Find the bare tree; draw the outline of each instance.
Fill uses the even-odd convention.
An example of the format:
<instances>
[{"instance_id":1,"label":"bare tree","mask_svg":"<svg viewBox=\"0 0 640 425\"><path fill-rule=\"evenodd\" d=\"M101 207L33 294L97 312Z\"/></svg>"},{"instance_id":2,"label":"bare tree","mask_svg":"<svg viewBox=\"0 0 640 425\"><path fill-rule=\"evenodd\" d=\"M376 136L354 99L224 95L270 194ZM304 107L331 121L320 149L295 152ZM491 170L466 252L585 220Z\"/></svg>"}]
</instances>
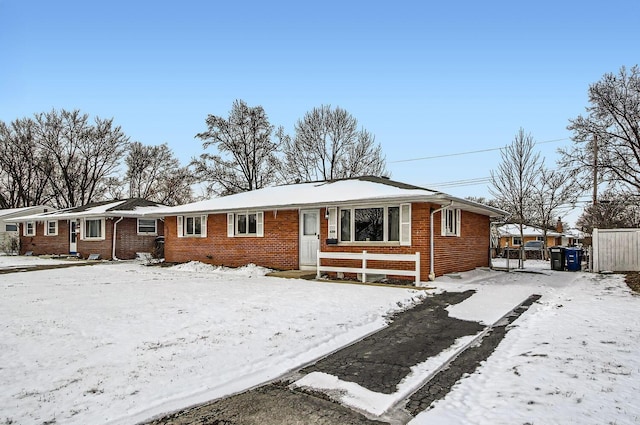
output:
<instances>
[{"instance_id":1,"label":"bare tree","mask_svg":"<svg viewBox=\"0 0 640 425\"><path fill-rule=\"evenodd\" d=\"M100 199L106 190L105 181L117 172L128 139L119 127L113 125L113 119L103 119L96 117L93 124L89 123L87 114L82 114L78 111L53 110L48 113L40 113L35 116L34 136L37 144L50 161L49 185L57 206L63 208L81 205Z\"/></svg>"},{"instance_id":2,"label":"bare tree","mask_svg":"<svg viewBox=\"0 0 640 425\"><path fill-rule=\"evenodd\" d=\"M281 141L284 158L280 170L282 178L287 182L302 181L328 180L366 175L387 175L385 160L380 145L375 142L375 137L369 132L363 129L359 130L357 119L340 107L333 109L328 105L323 105L308 112L296 123L294 139L285 134L283 128L279 129L277 135Z\"/></svg>"},{"instance_id":3,"label":"bare tree","mask_svg":"<svg viewBox=\"0 0 640 425\"><path fill-rule=\"evenodd\" d=\"M510 145L501 150L502 161L496 170L491 170L491 183L490 192L495 198L497 202L511 214L511 220L519 225L521 240L524 240L523 225L534 217L534 206L532 200L541 165L539 153L534 153L533 149L535 144L531 134L525 134L524 129L521 128ZM521 260L518 267L523 267L524 254L520 256ZM524 249L521 245L521 254Z\"/></svg>"},{"instance_id":4,"label":"bare tree","mask_svg":"<svg viewBox=\"0 0 640 425\"><path fill-rule=\"evenodd\" d=\"M271 140L273 129L262 106L250 107L242 100L236 100L233 105L228 118L213 115L209 115L206 120L208 131L195 135L204 141L203 148L215 147L219 153L215 154L203 153L199 159L193 159L192 164L201 180L209 184L209 191L222 195L254 190L268 186L276 181L276 164L275 155L278 145Z\"/></svg>"},{"instance_id":5,"label":"bare tree","mask_svg":"<svg viewBox=\"0 0 640 425\"><path fill-rule=\"evenodd\" d=\"M586 107L587 115L570 120L568 129L573 131L575 144L571 149L560 150L563 156L562 164L568 167L577 175L588 173L591 177L595 166L602 180L614 183L619 183L640 193L640 69L637 65L628 70L623 65L617 75L612 73L605 74L600 81L590 85L588 92L590 106ZM586 186L592 179L582 179Z\"/></svg>"},{"instance_id":6,"label":"bare tree","mask_svg":"<svg viewBox=\"0 0 640 425\"><path fill-rule=\"evenodd\" d=\"M640 227L640 203L637 194L626 193L613 190L607 190L600 198L599 202L586 207L580 217L577 221L576 226L587 233L591 233L594 228L635 228Z\"/></svg>"},{"instance_id":7,"label":"bare tree","mask_svg":"<svg viewBox=\"0 0 640 425\"><path fill-rule=\"evenodd\" d=\"M558 216L558 212L561 207L568 205L574 205L580 193L580 191L569 177L569 173L560 169L553 170L546 168L543 163L539 170L538 182L533 186L531 202L532 201L533 222L543 229L544 247L546 248L547 235L548 229L553 227L553 219ZM542 249L545 259L547 254L546 249Z\"/></svg>"},{"instance_id":8,"label":"bare tree","mask_svg":"<svg viewBox=\"0 0 640 425\"><path fill-rule=\"evenodd\" d=\"M0 121L0 173L0 208L12 208L44 204L49 202L48 180L50 171L50 163L47 157L36 144L33 135L34 122L29 118L15 120L9 126Z\"/></svg>"},{"instance_id":9,"label":"bare tree","mask_svg":"<svg viewBox=\"0 0 640 425\"><path fill-rule=\"evenodd\" d=\"M125 162L127 169L125 176L125 182L128 186L129 197L135 197L155 201L167 205L176 205L180 203L190 202L192 198L192 191L191 186L195 180L192 173L185 167L181 167L178 159L166 143L155 146L147 146L137 141L129 144Z\"/></svg>"}]
</instances>

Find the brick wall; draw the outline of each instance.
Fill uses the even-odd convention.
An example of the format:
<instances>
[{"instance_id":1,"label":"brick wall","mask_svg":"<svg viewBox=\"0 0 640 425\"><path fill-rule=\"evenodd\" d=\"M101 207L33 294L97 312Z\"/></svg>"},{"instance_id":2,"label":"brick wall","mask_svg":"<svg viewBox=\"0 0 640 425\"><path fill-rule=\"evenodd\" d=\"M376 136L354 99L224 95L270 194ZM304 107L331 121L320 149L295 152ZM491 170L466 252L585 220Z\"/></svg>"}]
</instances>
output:
<instances>
[{"instance_id":1,"label":"brick wall","mask_svg":"<svg viewBox=\"0 0 640 425\"><path fill-rule=\"evenodd\" d=\"M444 274L471 270L477 267L484 267L489 266L490 228L489 217L469 212L461 211L461 229L459 237L451 236L440 236L441 232L440 221L441 216L438 212L434 218L434 270L437 277Z\"/></svg>"},{"instance_id":2,"label":"brick wall","mask_svg":"<svg viewBox=\"0 0 640 425\"><path fill-rule=\"evenodd\" d=\"M36 235L32 237L21 236L21 255L30 250L35 255L69 254L69 220L58 220L58 236L44 236L44 229L45 223L36 223ZM155 245L155 235L137 235L137 218L125 218L117 225L116 257L120 259L134 259L137 252L152 252ZM105 240L81 240L78 234L77 245L77 252L82 258L86 258L91 254L100 254L102 259L112 259L113 224L116 219L105 219ZM164 227L161 221L158 221L158 234L163 235ZM24 234L21 224L20 235Z\"/></svg>"},{"instance_id":3,"label":"brick wall","mask_svg":"<svg viewBox=\"0 0 640 425\"><path fill-rule=\"evenodd\" d=\"M489 217L469 212L461 211L461 229L460 236L441 236L441 213L434 214L434 271L437 277L447 273L466 271L489 265ZM321 229L322 251L347 252L359 252L365 251L373 253L413 254L420 251L421 281L427 281L430 269L430 228L429 224L431 208L437 209L441 206L427 203L413 203L411 209L412 220L411 224L412 230L411 246L331 245L326 245L327 226L325 221L321 223ZM402 262L371 262L367 265L378 268L413 269L412 263ZM359 266L359 262L343 260L331 260L327 259L321 264L352 267Z\"/></svg>"},{"instance_id":4,"label":"brick wall","mask_svg":"<svg viewBox=\"0 0 640 425\"><path fill-rule=\"evenodd\" d=\"M212 214L207 216L207 237L177 237L177 220L175 216L165 217L165 260L169 262L187 262L193 260L211 264L237 267L251 263L275 269L287 270L298 269L299 265L298 239L299 227L297 210L281 210L277 211L264 211L264 237L227 237L227 214Z\"/></svg>"},{"instance_id":5,"label":"brick wall","mask_svg":"<svg viewBox=\"0 0 640 425\"><path fill-rule=\"evenodd\" d=\"M251 263L271 268L286 270L299 268L299 217L297 209L276 212L264 210L264 237L227 237L227 214L212 214L207 217L207 238L177 237L177 221L175 216L165 218L165 259L169 262L185 262L194 260L212 264L236 267ZM440 213L435 214L434 227L435 254L434 254L435 272L437 276L447 273L471 270L477 267L489 266L489 217L478 214L462 211L461 220L461 237L440 237ZM421 280L427 280L429 272L429 224L431 203L413 203L412 208L412 246L402 246L386 244L372 245L327 245L328 227L324 208L320 212L320 249L326 252L360 252L406 254L421 253ZM370 261L369 266L381 268L413 269L412 263ZM324 265L359 267L358 262L343 260L323 260ZM439 204L432 207L439 208Z\"/></svg>"},{"instance_id":6,"label":"brick wall","mask_svg":"<svg viewBox=\"0 0 640 425\"><path fill-rule=\"evenodd\" d=\"M35 236L24 236L24 223L20 223L20 254L24 255L25 252L32 251L34 255L61 255L69 253L69 228L67 220L60 220L58 223L58 232L57 236L45 236L45 222L36 222L36 232Z\"/></svg>"},{"instance_id":7,"label":"brick wall","mask_svg":"<svg viewBox=\"0 0 640 425\"><path fill-rule=\"evenodd\" d=\"M136 258L136 253L141 252L152 253L155 247L156 235L137 235L137 218L125 218L117 224L116 237L116 257L119 259L132 259ZM157 226L158 237L164 235L164 224L158 219ZM112 221L111 227L117 219Z\"/></svg>"}]
</instances>

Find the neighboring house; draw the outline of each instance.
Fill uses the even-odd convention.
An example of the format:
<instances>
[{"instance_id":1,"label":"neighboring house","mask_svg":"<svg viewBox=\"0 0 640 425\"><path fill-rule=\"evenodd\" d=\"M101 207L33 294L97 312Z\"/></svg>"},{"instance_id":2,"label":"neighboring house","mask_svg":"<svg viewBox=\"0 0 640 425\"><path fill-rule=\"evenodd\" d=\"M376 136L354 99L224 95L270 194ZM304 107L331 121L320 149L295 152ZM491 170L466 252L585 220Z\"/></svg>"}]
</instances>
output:
<instances>
[{"instance_id":1,"label":"neighboring house","mask_svg":"<svg viewBox=\"0 0 640 425\"><path fill-rule=\"evenodd\" d=\"M61 255L66 254L77 255L85 259L92 254L98 254L103 259L134 259L137 253L152 253L156 245L156 238L163 235L164 225L157 219L143 216L163 205L141 199L133 199L92 203L84 206L45 213L23 216L15 219L20 223L21 255L29 251L35 255L54 254Z\"/></svg>"},{"instance_id":2,"label":"neighboring house","mask_svg":"<svg viewBox=\"0 0 640 425\"><path fill-rule=\"evenodd\" d=\"M546 247L561 245L563 237L562 228L554 230L549 229L547 230L546 241L544 237L544 229L538 226L526 225L523 226L524 240L520 233L520 229L518 224L505 224L497 228L499 236L499 246L501 249L507 247L516 249L530 241L544 241Z\"/></svg>"},{"instance_id":3,"label":"neighboring house","mask_svg":"<svg viewBox=\"0 0 640 425\"><path fill-rule=\"evenodd\" d=\"M348 179L272 187L159 210L154 215L165 219L165 259L169 262L185 262L193 260L219 265L239 266L251 263L279 270L316 269L318 252L359 253L411 254L420 253L420 280L489 265L490 217L500 217L507 213L498 209L426 189L378 177L361 177ZM391 261L371 260L369 266L376 268L405 268L408 264ZM354 265L355 260L322 259L322 265Z\"/></svg>"},{"instance_id":4,"label":"neighboring house","mask_svg":"<svg viewBox=\"0 0 640 425\"><path fill-rule=\"evenodd\" d=\"M30 206L32 207L27 207L7 209L0 210L0 250L7 249L11 246L11 240L18 240L19 236L18 225L13 219L20 216L43 213L52 210L52 208L47 206Z\"/></svg>"}]
</instances>

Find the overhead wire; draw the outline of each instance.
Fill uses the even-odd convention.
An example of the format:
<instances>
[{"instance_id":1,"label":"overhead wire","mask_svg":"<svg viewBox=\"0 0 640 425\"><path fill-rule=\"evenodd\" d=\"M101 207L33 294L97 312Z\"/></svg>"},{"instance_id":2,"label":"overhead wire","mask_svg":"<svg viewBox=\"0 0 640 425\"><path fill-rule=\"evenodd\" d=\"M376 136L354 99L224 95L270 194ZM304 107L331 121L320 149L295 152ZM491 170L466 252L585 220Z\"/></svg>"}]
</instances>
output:
<instances>
[{"instance_id":1,"label":"overhead wire","mask_svg":"<svg viewBox=\"0 0 640 425\"><path fill-rule=\"evenodd\" d=\"M501 147L484 149L472 151L459 152L455 153L438 155L423 157L403 159L391 161L388 161L389 164L398 163L426 160L458 156L501 150L509 145L506 145ZM559 138L561 139L546 140L548 141L535 142L533 146L538 145L557 142L561 141L570 140L570 138Z\"/></svg>"}]
</instances>

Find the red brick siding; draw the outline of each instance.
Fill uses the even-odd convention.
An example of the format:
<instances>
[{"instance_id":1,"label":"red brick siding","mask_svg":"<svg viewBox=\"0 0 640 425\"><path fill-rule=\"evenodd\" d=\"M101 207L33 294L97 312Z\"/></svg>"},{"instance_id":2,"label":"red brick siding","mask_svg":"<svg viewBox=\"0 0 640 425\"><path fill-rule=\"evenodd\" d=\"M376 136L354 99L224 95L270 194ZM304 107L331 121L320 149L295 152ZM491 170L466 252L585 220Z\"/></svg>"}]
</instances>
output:
<instances>
[{"instance_id":1,"label":"red brick siding","mask_svg":"<svg viewBox=\"0 0 640 425\"><path fill-rule=\"evenodd\" d=\"M58 225L58 236L44 236L44 229L45 223L36 223L36 235L32 237L21 236L21 255L30 250L36 255L69 254L69 220L59 220ZM137 235L137 218L124 218L117 227L116 257L120 259L134 259L137 252L151 252L155 245L156 236L144 235ZM77 252L82 258L86 258L91 254L100 254L102 259L112 259L113 227L114 219L105 219L105 240L81 240L78 234L77 245ZM164 229L163 223L158 221L158 233L162 236ZM22 225L19 234L23 234Z\"/></svg>"},{"instance_id":2,"label":"red brick siding","mask_svg":"<svg viewBox=\"0 0 640 425\"><path fill-rule=\"evenodd\" d=\"M164 234L164 224L158 219L157 226L157 231L158 235L138 235L137 230L137 218L125 218L117 224L116 237L116 257L119 259L132 259L136 258L136 253L141 252L151 253L154 250L156 237Z\"/></svg>"},{"instance_id":3,"label":"red brick siding","mask_svg":"<svg viewBox=\"0 0 640 425\"><path fill-rule=\"evenodd\" d=\"M489 231L489 217L469 212L461 211L461 226L460 237L450 236L440 236L440 213L436 214L434 218L434 242L435 246L434 255L434 266L436 277L444 274L471 270L477 267L485 267L489 265L489 248L490 244Z\"/></svg>"},{"instance_id":4,"label":"red brick siding","mask_svg":"<svg viewBox=\"0 0 640 425\"><path fill-rule=\"evenodd\" d=\"M20 223L20 245L21 243L20 253L23 254L28 251L32 251L34 255L48 255L69 254L69 229L67 220L60 220L58 223L58 236L45 236L45 222L36 222L36 232L35 236L23 236L25 223Z\"/></svg>"},{"instance_id":5,"label":"red brick siding","mask_svg":"<svg viewBox=\"0 0 640 425\"><path fill-rule=\"evenodd\" d=\"M177 221L175 216L165 218L165 259L170 262L184 262L195 260L218 265L239 266L252 263L276 269L297 269L299 265L299 214L297 210L277 211L279 212L264 211L264 238L242 237L227 238L227 214L214 214L208 216L206 238L177 237ZM463 211L461 215L461 237L441 237L440 213L435 214L434 227L435 253L434 251L435 272L437 276L447 273L465 271L489 264L489 217ZM421 281L427 280L429 273L429 226L431 203L413 203L412 208L412 246L389 245L385 246L365 245L327 245L328 227L324 208L320 213L320 230L321 252L359 252L405 254L420 252ZM370 261L369 266L379 268L413 269L413 263L399 262ZM338 266L359 267L358 261L324 259L322 264Z\"/></svg>"},{"instance_id":6,"label":"red brick siding","mask_svg":"<svg viewBox=\"0 0 640 425\"><path fill-rule=\"evenodd\" d=\"M298 235L299 231L298 210L281 210L276 212L272 211L264 211L264 237L227 237L227 214L213 214L207 216L207 238L189 237L177 237L177 220L175 216L165 217L165 260L169 262L185 262L194 260L217 265L236 267L252 263L270 268L286 270L299 268Z\"/></svg>"}]
</instances>

